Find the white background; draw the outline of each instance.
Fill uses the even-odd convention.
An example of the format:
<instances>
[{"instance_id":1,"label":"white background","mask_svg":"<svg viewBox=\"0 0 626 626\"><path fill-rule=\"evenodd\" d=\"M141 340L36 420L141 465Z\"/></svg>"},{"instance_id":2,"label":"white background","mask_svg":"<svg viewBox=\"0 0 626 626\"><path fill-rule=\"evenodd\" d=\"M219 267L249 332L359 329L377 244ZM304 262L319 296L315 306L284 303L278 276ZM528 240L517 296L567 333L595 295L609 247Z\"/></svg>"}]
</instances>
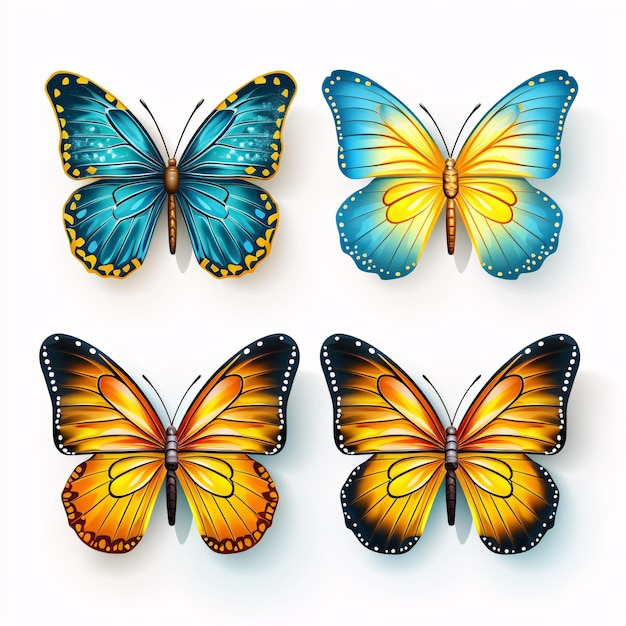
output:
<instances>
[{"instance_id":1,"label":"white background","mask_svg":"<svg viewBox=\"0 0 626 626\"><path fill-rule=\"evenodd\" d=\"M620 2L417 2L186 2L4 2L1 9L2 197L2 453L0 621L8 623L162 624L425 623L615 623L624 613L624 493L622 464L624 440L624 191L624 13ZM561 491L556 525L536 549L515 557L496 556L482 546L461 500L456 529L447 526L443 501L438 498L422 539L408 555L384 556L368 552L344 526L338 491L357 461L336 451L332 437L332 411L318 356L322 341L333 332L351 333L378 346L415 377L427 373L452 411L476 374L489 375L521 347L549 333L568 332L581 345L581 366L570 399L567 443L561 454L543 460ZM196 374L207 376L247 342L274 331L292 334L301 348L301 363L289 404L287 446L278 456L264 459L281 496L274 524L256 548L239 555L217 556L205 547L183 508L176 530L169 529L161 496L145 537L134 551L124 556L103 555L82 545L68 525L59 494L77 460L57 454L52 441L50 400L38 365L38 345L51 332L70 333L97 345L137 379L145 373L160 392L171 414ZM562 167L553 179L535 183L558 201L565 215L559 250L538 272L507 283L484 273L463 237L456 258L447 257L442 224L437 227L416 271L399 281L385 282L359 271L339 249L334 213L345 197L365 183L344 178L337 167L335 130L320 88L325 75L337 67L361 72L385 86L417 112L420 101L434 114L450 145L474 103L483 102L482 112L524 79L560 67L576 77L580 89L564 130ZM181 233L178 257L168 255L164 218L160 221L144 266L122 282L88 274L69 252L60 211L76 184L63 175L59 157L57 124L43 87L50 74L63 69L84 74L118 96L154 134L154 126L138 102L141 97L151 106L171 150L198 98L207 99L193 128L227 95L258 74L282 68L294 75L300 87L285 124L283 160L278 175L266 184L280 206L281 217L272 252L251 276L217 281L195 264L186 234Z\"/></svg>"}]
</instances>

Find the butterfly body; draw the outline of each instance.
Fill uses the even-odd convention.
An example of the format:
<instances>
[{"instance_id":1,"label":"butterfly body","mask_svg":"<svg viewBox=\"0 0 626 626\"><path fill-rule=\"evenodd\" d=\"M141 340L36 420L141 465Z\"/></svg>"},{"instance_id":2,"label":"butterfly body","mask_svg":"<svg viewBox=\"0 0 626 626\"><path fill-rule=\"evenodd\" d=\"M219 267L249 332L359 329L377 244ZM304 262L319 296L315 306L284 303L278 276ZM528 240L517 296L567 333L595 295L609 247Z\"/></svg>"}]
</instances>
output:
<instances>
[{"instance_id":1,"label":"butterfly body","mask_svg":"<svg viewBox=\"0 0 626 626\"><path fill-rule=\"evenodd\" d=\"M171 425L166 428L165 455L165 459L164 463L167 470L166 481L166 500L168 516L168 521L171 526L175 524L177 498L177 485L175 472L178 468L178 440L176 427Z\"/></svg>"},{"instance_id":2,"label":"butterfly body","mask_svg":"<svg viewBox=\"0 0 626 626\"><path fill-rule=\"evenodd\" d=\"M443 174L443 190L447 199L446 206L446 227L448 250L448 254L454 254L455 245L456 223L456 216L454 199L458 192L459 187L458 178L458 172L455 167L456 163L454 159L448 158L445 162L445 168Z\"/></svg>"},{"instance_id":3,"label":"butterfly body","mask_svg":"<svg viewBox=\"0 0 626 626\"><path fill-rule=\"evenodd\" d=\"M485 546L499 554L518 554L534 547L554 524L559 495L557 487L547 471L527 454L555 454L565 442L565 410L579 362L579 351L572 337L556 334L536 341L514 355L484 384L458 425L445 426L421 388L387 356L363 340L346 335L329 336L322 348L321 359L333 403L335 443L343 453L371 455L354 470L342 488L341 498L346 525L369 550L396 555L410 550L421 537L440 486L445 483L448 524L454 525L457 485L464 494L476 528Z\"/></svg>"},{"instance_id":4,"label":"butterfly body","mask_svg":"<svg viewBox=\"0 0 626 626\"><path fill-rule=\"evenodd\" d=\"M74 191L66 203L63 213L66 230L72 252L89 270L101 276L123 278L143 263L163 206L167 205L169 246L172 253L176 246L176 210L182 213L198 263L217 278L235 276L252 271L269 252L278 219L278 208L269 193L249 180L271 178L278 170L282 148L283 122L296 90L294 79L288 73L276 72L257 77L227 98L202 122L178 161L172 158L166 162L142 124L120 100L88 78L68 72L57 72L47 81L47 93L56 114L61 137L59 149L65 173L72 179L98 179Z\"/></svg>"},{"instance_id":5,"label":"butterfly body","mask_svg":"<svg viewBox=\"0 0 626 626\"><path fill-rule=\"evenodd\" d=\"M333 115L339 147L338 161L341 171L350 178L372 178L371 182L345 200L337 212L336 221L342 248L361 270L377 274L382 279L400 278L414 270L439 216L445 206L448 251L453 253L457 213L461 217L483 268L494 277L516 279L520 274L535 271L557 249L562 220L561 209L548 195L533 187L526 178L550 178L560 167L560 142L565 119L577 92L577 82L563 70L554 70L536 76L519 85L492 107L478 123L455 158L445 158L426 128L415 114L385 88L365 76L345 70L336 70L323 82L323 92Z\"/></svg>"},{"instance_id":6,"label":"butterfly body","mask_svg":"<svg viewBox=\"0 0 626 626\"><path fill-rule=\"evenodd\" d=\"M175 255L176 247L177 221L176 212L176 203L175 196L180 187L180 174L176 164L176 159L170 158L168 161L168 165L165 170L164 179L164 184L165 190L168 195L168 228L170 253Z\"/></svg>"},{"instance_id":7,"label":"butterfly body","mask_svg":"<svg viewBox=\"0 0 626 626\"><path fill-rule=\"evenodd\" d=\"M175 523L177 485L181 487L205 544L215 552L228 553L244 551L255 545L272 523L278 500L277 488L265 467L248 454L275 454L283 447L286 437L286 403L298 363L297 345L286 335L269 335L247 346L226 362L201 388L177 427L172 424L165 428L148 399L128 374L100 350L79 339L66 335L52 335L42 344L40 360L53 406L53 435L56 446L64 454L92 454L73 471L61 495L70 526L84 543L100 552L123 553L132 550L144 536L161 484L166 484L166 501L169 524Z\"/></svg>"}]
</instances>

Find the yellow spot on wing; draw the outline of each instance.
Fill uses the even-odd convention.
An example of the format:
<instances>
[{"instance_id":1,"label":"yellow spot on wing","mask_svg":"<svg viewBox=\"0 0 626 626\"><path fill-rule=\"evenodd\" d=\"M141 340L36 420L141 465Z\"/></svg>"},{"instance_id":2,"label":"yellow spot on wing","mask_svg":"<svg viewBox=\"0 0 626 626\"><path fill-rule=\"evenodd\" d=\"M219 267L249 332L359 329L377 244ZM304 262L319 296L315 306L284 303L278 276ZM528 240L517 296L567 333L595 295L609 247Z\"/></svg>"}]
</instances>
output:
<instances>
[{"instance_id":1,"label":"yellow spot on wing","mask_svg":"<svg viewBox=\"0 0 626 626\"><path fill-rule=\"evenodd\" d=\"M64 77L62 81L62 85L67 86L69 83L69 79L68 77Z\"/></svg>"},{"instance_id":2,"label":"yellow spot on wing","mask_svg":"<svg viewBox=\"0 0 626 626\"><path fill-rule=\"evenodd\" d=\"M77 77L77 81L75 81L79 84L89 84L90 80L85 77L79 76L81 77Z\"/></svg>"}]
</instances>

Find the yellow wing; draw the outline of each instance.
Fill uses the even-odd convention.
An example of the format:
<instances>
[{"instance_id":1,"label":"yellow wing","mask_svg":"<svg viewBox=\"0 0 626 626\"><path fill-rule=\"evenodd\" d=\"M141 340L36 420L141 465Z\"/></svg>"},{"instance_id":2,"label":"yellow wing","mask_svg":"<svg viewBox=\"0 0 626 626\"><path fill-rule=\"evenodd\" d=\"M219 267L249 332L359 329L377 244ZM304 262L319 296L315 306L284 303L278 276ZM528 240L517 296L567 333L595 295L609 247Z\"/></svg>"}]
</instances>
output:
<instances>
[{"instance_id":1,"label":"yellow wing","mask_svg":"<svg viewBox=\"0 0 626 626\"><path fill-rule=\"evenodd\" d=\"M446 474L441 453L422 453L418 455L394 454L376 454L356 468L343 486L341 497L346 525L364 545L371 550L382 553L399 554L410 550L421 537L441 482Z\"/></svg>"},{"instance_id":2,"label":"yellow wing","mask_svg":"<svg viewBox=\"0 0 626 626\"><path fill-rule=\"evenodd\" d=\"M492 456L469 453L459 453L459 468L456 474L467 500L476 529L485 545L494 552L508 554L526 551L536 545L553 525L558 503L558 489L547 471L524 454L502 454Z\"/></svg>"},{"instance_id":3,"label":"yellow wing","mask_svg":"<svg viewBox=\"0 0 626 626\"><path fill-rule=\"evenodd\" d=\"M261 464L244 454L223 454L213 457L207 454L193 453L180 453L177 475L190 506L198 530L208 547L219 553L230 553L244 551L254 546L271 525L278 500L278 494L271 476Z\"/></svg>"},{"instance_id":4,"label":"yellow wing","mask_svg":"<svg viewBox=\"0 0 626 626\"><path fill-rule=\"evenodd\" d=\"M142 453L130 456L121 454L97 454L76 467L67 482L62 494L62 498L69 524L86 545L101 552L122 553L132 550L144 535L161 485L166 474L163 453Z\"/></svg>"}]
</instances>

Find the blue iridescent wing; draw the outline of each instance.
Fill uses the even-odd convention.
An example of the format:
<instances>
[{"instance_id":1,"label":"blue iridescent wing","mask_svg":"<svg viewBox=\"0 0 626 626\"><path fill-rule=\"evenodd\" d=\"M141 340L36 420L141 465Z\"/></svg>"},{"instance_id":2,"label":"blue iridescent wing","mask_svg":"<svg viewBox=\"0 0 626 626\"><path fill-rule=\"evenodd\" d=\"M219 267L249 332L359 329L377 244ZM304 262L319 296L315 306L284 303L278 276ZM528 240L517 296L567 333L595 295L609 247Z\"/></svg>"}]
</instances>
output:
<instances>
[{"instance_id":1,"label":"blue iridescent wing","mask_svg":"<svg viewBox=\"0 0 626 626\"><path fill-rule=\"evenodd\" d=\"M384 279L396 278L407 274L414 269L445 202L441 181L445 161L433 139L421 122L403 103L381 86L365 76L344 70L335 70L323 83L323 92L334 118L338 143L338 161L341 171L350 178L374 177L374 181L345 200L337 214L337 224L343 251L351 256L360 269L374 273Z\"/></svg>"},{"instance_id":2,"label":"blue iridescent wing","mask_svg":"<svg viewBox=\"0 0 626 626\"><path fill-rule=\"evenodd\" d=\"M275 72L255 78L224 100L202 124L191 140L180 160L181 182L177 200L188 228L195 256L202 267L217 277L236 276L254 269L257 263L269 253L278 218L278 207L266 191L252 183L238 178L269 178L277 172L282 151L282 129L285 117L296 90L296 83L288 73Z\"/></svg>"},{"instance_id":3,"label":"blue iridescent wing","mask_svg":"<svg viewBox=\"0 0 626 626\"><path fill-rule=\"evenodd\" d=\"M163 185L164 162L152 140L135 116L114 96L85 77L67 72L59 72L52 75L46 85L48 96L56 114L60 132L59 149L65 173L73 179L97 178L101 180L78 189L69 197L64 210L64 222L72 251L88 270L103 276L123 277L141 265L145 257L165 196Z\"/></svg>"},{"instance_id":4,"label":"blue iridescent wing","mask_svg":"<svg viewBox=\"0 0 626 626\"><path fill-rule=\"evenodd\" d=\"M467 139L456 162L459 178L459 193L456 199L458 208L484 269L496 277L514 279L521 274L537 270L546 258L556 251L562 222L562 213L555 201L523 179L528 178L548 178L558 171L561 162L560 145L564 123L577 92L577 82L563 70L554 70L537 75L515 88L486 113Z\"/></svg>"}]
</instances>

